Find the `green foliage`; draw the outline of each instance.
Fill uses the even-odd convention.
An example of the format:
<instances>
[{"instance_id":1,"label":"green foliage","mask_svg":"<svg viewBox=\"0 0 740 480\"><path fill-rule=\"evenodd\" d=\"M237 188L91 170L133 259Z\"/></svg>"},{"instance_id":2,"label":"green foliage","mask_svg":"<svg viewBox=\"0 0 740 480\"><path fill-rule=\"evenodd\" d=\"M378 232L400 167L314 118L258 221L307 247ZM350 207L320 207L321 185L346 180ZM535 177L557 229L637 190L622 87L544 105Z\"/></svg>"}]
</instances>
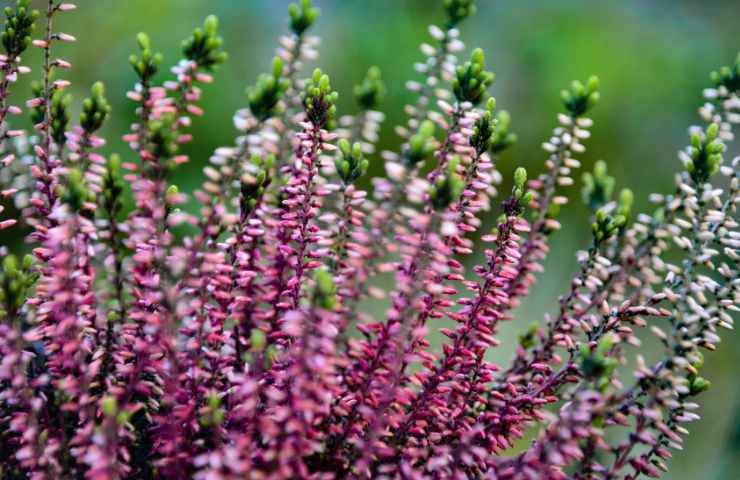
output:
<instances>
[{"instance_id":1,"label":"green foliage","mask_svg":"<svg viewBox=\"0 0 740 480\"><path fill-rule=\"evenodd\" d=\"M87 133L91 134L100 129L110 112L111 108L104 95L105 92L103 82L95 82L91 88L91 97L84 100L82 106L82 112L80 116L80 124Z\"/></svg>"},{"instance_id":2,"label":"green foliage","mask_svg":"<svg viewBox=\"0 0 740 480\"><path fill-rule=\"evenodd\" d=\"M249 109L252 113L260 122L274 116L280 112L280 101L289 87L290 83L288 79L283 77L283 60L279 57L273 58L271 73L260 75L255 86L247 88L247 93Z\"/></svg>"},{"instance_id":3,"label":"green foliage","mask_svg":"<svg viewBox=\"0 0 740 480\"><path fill-rule=\"evenodd\" d=\"M179 194L179 187L173 184L168 186L165 193L165 209L166 213L165 216L168 216L172 213L178 211L176 199Z\"/></svg>"},{"instance_id":4,"label":"green foliage","mask_svg":"<svg viewBox=\"0 0 740 480\"><path fill-rule=\"evenodd\" d=\"M526 350L531 348L536 345L537 341L537 337L538 325L534 322L524 333L520 334L518 338L518 342L521 347Z\"/></svg>"},{"instance_id":5,"label":"green foliage","mask_svg":"<svg viewBox=\"0 0 740 480\"><path fill-rule=\"evenodd\" d=\"M377 109L385 94L385 85L381 78L381 71L376 65L369 68L365 77L361 83L353 88L353 92L354 98L361 110L373 110Z\"/></svg>"},{"instance_id":6,"label":"green foliage","mask_svg":"<svg viewBox=\"0 0 740 480\"><path fill-rule=\"evenodd\" d=\"M199 423L205 428L212 427L216 427L222 424L225 418L225 414L223 409L221 406L221 400L219 396L216 392L208 392L206 405L201 408L200 411Z\"/></svg>"},{"instance_id":7,"label":"green foliage","mask_svg":"<svg viewBox=\"0 0 740 480\"><path fill-rule=\"evenodd\" d=\"M45 118L45 107L43 103L39 104L39 105L32 107L29 111L31 122L35 125L39 124L43 122ZM39 81L34 80L30 84L31 90L33 97L43 99L44 95L44 89L43 84Z\"/></svg>"},{"instance_id":8,"label":"green foliage","mask_svg":"<svg viewBox=\"0 0 740 480\"><path fill-rule=\"evenodd\" d=\"M594 244L598 246L602 242L607 240L610 238L626 225L626 217L620 214L613 216L609 214L603 209L599 209L596 213L595 220L592 224L592 231L594 239Z\"/></svg>"},{"instance_id":9,"label":"green foliage","mask_svg":"<svg viewBox=\"0 0 740 480\"><path fill-rule=\"evenodd\" d=\"M263 331L258 328L254 328L250 333L250 347L253 352L260 352L264 350L266 343L267 336Z\"/></svg>"},{"instance_id":10,"label":"green foliage","mask_svg":"<svg viewBox=\"0 0 740 480\"><path fill-rule=\"evenodd\" d=\"M51 97L50 109L51 123L51 137L58 146L63 146L66 141L66 137L65 133L70 121L70 117L69 108L72 102L72 95L57 89L52 92ZM44 122L46 113L44 103L32 108L30 114L33 123L38 124ZM34 97L43 98L45 94L43 84L37 81L31 82L31 87Z\"/></svg>"},{"instance_id":11,"label":"green foliage","mask_svg":"<svg viewBox=\"0 0 740 480\"><path fill-rule=\"evenodd\" d=\"M614 342L613 338L609 335L604 335L593 349L587 343L581 346L579 352L579 366L584 377L594 382L599 389L603 391L608 387L610 376L618 365L617 359L608 356Z\"/></svg>"},{"instance_id":12,"label":"green foliage","mask_svg":"<svg viewBox=\"0 0 740 480\"><path fill-rule=\"evenodd\" d=\"M567 112L574 118L582 116L594 107L600 97L599 90L599 79L595 76L590 76L585 85L577 80L573 81L569 89L565 89L561 91L561 97Z\"/></svg>"},{"instance_id":13,"label":"green foliage","mask_svg":"<svg viewBox=\"0 0 740 480\"><path fill-rule=\"evenodd\" d=\"M513 203L514 204L509 206L510 213L521 215L532 200L534 196L533 192L526 190L527 178L527 173L526 169L522 167L518 167L514 173L514 185L512 193Z\"/></svg>"},{"instance_id":14,"label":"green foliage","mask_svg":"<svg viewBox=\"0 0 740 480\"><path fill-rule=\"evenodd\" d=\"M444 210L453 202L458 200L465 186L464 181L456 171L460 161L459 157L455 156L448 162L446 174L438 176L430 192L430 200L434 209L438 211Z\"/></svg>"},{"instance_id":15,"label":"green foliage","mask_svg":"<svg viewBox=\"0 0 740 480\"><path fill-rule=\"evenodd\" d=\"M493 115L496 104L495 98L491 97L487 101L485 110L475 122L473 128L473 133L470 140L470 145L475 149L477 157L486 152L491 146L495 130L496 120Z\"/></svg>"},{"instance_id":16,"label":"green foliage","mask_svg":"<svg viewBox=\"0 0 740 480\"><path fill-rule=\"evenodd\" d=\"M338 93L331 89L329 77L318 69L315 69L311 78L307 83L303 96L303 101L305 112L309 121L317 128L331 128L336 114L336 108L335 104L338 98Z\"/></svg>"},{"instance_id":17,"label":"green foliage","mask_svg":"<svg viewBox=\"0 0 740 480\"><path fill-rule=\"evenodd\" d=\"M700 352L698 352L697 359L690 364L693 370L688 376L687 379L689 390L688 396L695 396L707 390L711 387L711 382L708 380L698 375L698 370L703 366L704 358Z\"/></svg>"},{"instance_id":18,"label":"green foliage","mask_svg":"<svg viewBox=\"0 0 740 480\"><path fill-rule=\"evenodd\" d=\"M62 190L61 200L74 212L82 214L84 205L89 202L91 203L95 202L95 195L92 191L88 189L83 174L77 169L72 167L67 175L65 184Z\"/></svg>"},{"instance_id":19,"label":"green foliage","mask_svg":"<svg viewBox=\"0 0 740 480\"><path fill-rule=\"evenodd\" d=\"M211 15L205 19L203 28L196 28L190 37L183 41L182 46L184 57L196 63L199 67L210 71L226 60L227 54L221 48L223 43L223 39L217 35L218 21L217 16Z\"/></svg>"},{"instance_id":20,"label":"green foliage","mask_svg":"<svg viewBox=\"0 0 740 480\"><path fill-rule=\"evenodd\" d=\"M301 0L299 4L291 3L288 10L290 18L290 28L294 34L300 37L307 31L320 15L320 10L311 6L311 0Z\"/></svg>"},{"instance_id":21,"label":"green foliage","mask_svg":"<svg viewBox=\"0 0 740 480\"><path fill-rule=\"evenodd\" d=\"M482 49L477 48L472 52L470 60L456 69L456 75L452 82L452 87L454 95L459 102L469 102L474 105L478 105L486 95L486 91L493 81L495 77L493 73L484 70L484 53Z\"/></svg>"},{"instance_id":22,"label":"green foliage","mask_svg":"<svg viewBox=\"0 0 740 480\"><path fill-rule=\"evenodd\" d=\"M731 92L736 92L740 91L740 53L738 53L734 65L721 67L718 71L713 71L710 76L711 79L714 84L719 87L724 87Z\"/></svg>"},{"instance_id":23,"label":"green foliage","mask_svg":"<svg viewBox=\"0 0 740 480\"><path fill-rule=\"evenodd\" d=\"M689 382L689 391L691 396L697 395L707 390L711 387L711 382L708 380L700 376L694 374L690 374L688 378Z\"/></svg>"},{"instance_id":24,"label":"green foliage","mask_svg":"<svg viewBox=\"0 0 740 480\"><path fill-rule=\"evenodd\" d=\"M39 14L38 10L29 10L29 0L17 0L15 9L9 6L4 8L4 12L7 18L4 29L0 34L0 41L2 42L6 55L8 59L14 59L23 53L30 44L32 40L31 36L35 27L34 22L39 18Z\"/></svg>"},{"instance_id":25,"label":"green foliage","mask_svg":"<svg viewBox=\"0 0 740 480\"><path fill-rule=\"evenodd\" d=\"M174 116L169 114L157 119L149 121L149 136L148 140L151 146L151 153L155 158L160 159L172 158L178 153L178 145L176 140L177 134L176 130L173 128Z\"/></svg>"},{"instance_id":26,"label":"green foliage","mask_svg":"<svg viewBox=\"0 0 740 480\"><path fill-rule=\"evenodd\" d=\"M363 154L360 142L357 142L352 145L345 139L340 139L338 143L340 154L335 159L335 166L337 173L346 185L354 183L359 178L366 173L369 163Z\"/></svg>"},{"instance_id":27,"label":"green foliage","mask_svg":"<svg viewBox=\"0 0 740 480\"><path fill-rule=\"evenodd\" d=\"M38 274L32 270L33 264L33 257L30 255L25 255L20 263L14 254L9 254L3 258L0 273L0 310L0 317L7 318L10 322L14 321L17 313L23 306L28 296L28 292L34 284L38 276Z\"/></svg>"},{"instance_id":28,"label":"green foliage","mask_svg":"<svg viewBox=\"0 0 740 480\"><path fill-rule=\"evenodd\" d=\"M137 43L140 50L140 58L133 54L129 57L129 61L140 80L142 84L148 84L151 79L159 70L162 60L162 55L159 53L153 53L151 49L151 43L148 35L142 32L137 35Z\"/></svg>"},{"instance_id":29,"label":"green foliage","mask_svg":"<svg viewBox=\"0 0 740 480\"><path fill-rule=\"evenodd\" d=\"M263 194L265 189L269 183L269 173L275 161L275 156L270 154L264 157L255 154L250 161L250 166L240 179L240 205L241 215L245 216L253 211L258 201Z\"/></svg>"},{"instance_id":30,"label":"green foliage","mask_svg":"<svg viewBox=\"0 0 740 480\"><path fill-rule=\"evenodd\" d=\"M124 183L121 173L121 163L119 155L113 154L108 161L105 174L102 178L102 203L105 210L109 217L109 220L115 220L122 208L122 197L124 190Z\"/></svg>"},{"instance_id":31,"label":"green foliage","mask_svg":"<svg viewBox=\"0 0 740 480\"><path fill-rule=\"evenodd\" d=\"M333 310L336 306L336 286L330 273L323 269L317 269L314 275L315 286L314 295L314 302L321 308L327 310Z\"/></svg>"},{"instance_id":32,"label":"green foliage","mask_svg":"<svg viewBox=\"0 0 740 480\"><path fill-rule=\"evenodd\" d=\"M494 131L491 140L490 150L492 154L496 155L507 149L517 142L517 136L509 131L511 120L510 114L506 111L502 109L496 116Z\"/></svg>"},{"instance_id":33,"label":"green foliage","mask_svg":"<svg viewBox=\"0 0 740 480\"><path fill-rule=\"evenodd\" d=\"M101 409L105 416L111 417L115 417L118 412L118 403L116 397L112 396L105 396L100 400Z\"/></svg>"},{"instance_id":34,"label":"green foliage","mask_svg":"<svg viewBox=\"0 0 740 480\"><path fill-rule=\"evenodd\" d=\"M444 0L443 4L447 18L446 26L449 28L455 28L461 21L474 14L476 10L475 0Z\"/></svg>"},{"instance_id":35,"label":"green foliage","mask_svg":"<svg viewBox=\"0 0 740 480\"><path fill-rule=\"evenodd\" d=\"M60 90L55 90L51 98L51 108L50 112L52 137L57 145L61 147L66 143L66 133L70 120L70 114L69 109L72 102L72 96Z\"/></svg>"},{"instance_id":36,"label":"green foliage","mask_svg":"<svg viewBox=\"0 0 740 480\"><path fill-rule=\"evenodd\" d=\"M615 184L615 179L607 174L607 164L603 161L597 161L594 165L593 173L585 172L582 177L583 182L582 197L585 204L594 211L599 209L605 205L611 200Z\"/></svg>"},{"instance_id":37,"label":"green foliage","mask_svg":"<svg viewBox=\"0 0 740 480\"><path fill-rule=\"evenodd\" d=\"M691 145L688 153L690 158L686 161L686 168L692 179L695 183L700 184L709 180L709 178L718 172L723 158L722 154L725 150L725 146L719 137L719 125L713 123L707 127L703 135L698 132L694 132L691 136Z\"/></svg>"},{"instance_id":38,"label":"green foliage","mask_svg":"<svg viewBox=\"0 0 740 480\"><path fill-rule=\"evenodd\" d=\"M620 191L617 208L617 215L624 217L627 222L631 218L634 201L634 195L631 189L625 188Z\"/></svg>"},{"instance_id":39,"label":"green foliage","mask_svg":"<svg viewBox=\"0 0 740 480\"><path fill-rule=\"evenodd\" d=\"M434 125L431 121L427 120L422 122L417 133L410 138L408 143L403 152L405 163L408 168L412 168L423 162L433 154L435 150Z\"/></svg>"}]
</instances>

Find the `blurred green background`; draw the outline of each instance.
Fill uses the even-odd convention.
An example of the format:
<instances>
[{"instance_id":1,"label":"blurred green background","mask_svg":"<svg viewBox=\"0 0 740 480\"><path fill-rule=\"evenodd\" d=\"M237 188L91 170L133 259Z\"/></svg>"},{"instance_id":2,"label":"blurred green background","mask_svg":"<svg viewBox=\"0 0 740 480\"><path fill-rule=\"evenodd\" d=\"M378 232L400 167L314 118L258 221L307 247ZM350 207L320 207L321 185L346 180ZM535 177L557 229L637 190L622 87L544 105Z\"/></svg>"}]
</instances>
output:
<instances>
[{"instance_id":1,"label":"blurred green background","mask_svg":"<svg viewBox=\"0 0 740 480\"><path fill-rule=\"evenodd\" d=\"M670 191L678 162L675 153L687 143L687 126L699 120L696 113L711 70L733 61L740 47L740 0L479 0L479 14L462 24L462 37L468 48L484 47L488 67L498 75L492 90L500 108L509 110L520 142L504 156L499 168L506 178L520 164L533 176L541 170L545 156L539 145L549 137L559 106L559 90L573 79L596 74L602 79L602 100L592 115L596 123L583 162L586 170L598 159L605 159L619 186L630 186L636 193L638 207L648 208L647 193ZM218 14L229 60L217 73L215 83L205 88L203 103L207 115L193 122L195 141L186 148L192 159L172 180L189 192L201 181L200 168L216 146L233 144L235 132L230 121L234 111L245 106L244 88L268 68L279 34L286 32L288 0L76 0L80 10L59 16L58 28L79 38L76 44L59 46L55 54L72 62L73 70L63 77L73 80L72 92L79 101L96 79L105 82L115 113L104 132L110 140L106 150L129 154L121 138L133 116L133 106L124 95L135 79L126 59L135 48L135 33L148 31L156 48L164 53L167 66L178 60L179 43L208 14ZM442 22L441 0L314 0L323 12L313 32L322 38L318 65L328 73L340 93L339 112L352 113L351 86L360 81L369 65L380 65L388 88L380 149L396 149L398 140L391 127L404 122L403 105L412 100L404 88L405 81L415 77L411 64L421 58L418 43L428 40L427 25ZM701 399L703 421L693 427L684 452L677 454L667 479L737 478L740 454L740 336L728 334L719 351L708 358L706 372L715 387ZM588 246L587 213L578 200L580 185L569 189L574 202L561 214L565 228L555 237L546 275L518 314L518 320L505 325L503 346L497 354L503 361L511 354L516 333L550 310L576 268L574 250ZM29 98L31 92L20 87L17 99ZM739 154L738 145L732 145L727 158ZM383 171L377 157L373 173ZM46 2L32 0L40 9ZM30 54L27 63L37 62Z\"/></svg>"}]
</instances>

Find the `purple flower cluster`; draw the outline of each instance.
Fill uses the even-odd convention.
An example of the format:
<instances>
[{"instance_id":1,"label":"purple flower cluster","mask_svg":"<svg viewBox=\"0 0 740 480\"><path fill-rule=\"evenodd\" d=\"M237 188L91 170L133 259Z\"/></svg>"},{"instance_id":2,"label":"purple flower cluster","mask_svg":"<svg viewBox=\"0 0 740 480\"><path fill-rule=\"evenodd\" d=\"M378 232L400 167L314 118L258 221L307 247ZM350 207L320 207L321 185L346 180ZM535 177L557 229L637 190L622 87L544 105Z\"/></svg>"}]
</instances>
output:
<instances>
[{"instance_id":1,"label":"purple flower cluster","mask_svg":"<svg viewBox=\"0 0 740 480\"><path fill-rule=\"evenodd\" d=\"M202 115L200 95L225 57L214 16L187 38L169 80L160 81L161 56L142 33L131 62L137 81L127 97L136 104L136 116L124 140L132 149L134 162L99 152L106 142L99 132L111 113L102 84L94 84L77 123L71 126L69 82L58 77L72 65L53 56L54 44L76 40L54 29L54 20L76 6L49 0L44 16L30 9L28 0L7 8L0 60L0 196L22 214L0 221L0 229L25 224L30 252L22 258L3 249L0 273L0 475L4 478L167 478L182 479L351 478L630 479L660 476L696 414L696 397L711 386L700 374L705 352L715 350L721 329L731 329L740 296L739 159L725 163L723 153L740 119L740 61L715 73L700 110L702 125L691 128L673 193L651 195L658 209L653 215L633 213L633 193L625 188L614 199L614 182L602 162L583 177L583 198L592 211L592 241L576 255L580 267L545 323L525 329L508 366L490 362L501 321L513 321L515 309L537 281L553 235L593 122L587 116L599 99L597 78L574 82L562 92L563 109L545 149L544 171L533 179L520 167L500 202L499 154L516 142L508 116L486 92L494 79L479 48L462 62L459 24L476 11L473 0L444 0L445 27L430 26L431 42L420 47L425 60L415 65L422 78L407 85L418 101L407 106L408 124L398 127L400 147L380 153L388 176L372 179L372 194L362 189L384 116L377 110L386 90L375 66L353 92L358 114L337 116L337 94L320 69L304 80L302 63L317 56L318 39L306 34L320 13L308 0L290 6L290 34L283 37L271 70L248 90L248 105L233 117L238 134L233 146L217 148L205 169L201 187L192 193L200 209L193 214L183 207L190 196L170 184L171 172L188 159L179 146L195 140L188 131L193 119ZM8 92L29 69L20 56L31 45L43 51L42 79L26 106L35 124L33 133L10 128L9 117L23 110L8 103ZM648 330L665 349L651 362L639 355L640 338ZM491 211L501 214L493 230L482 233L482 216ZM31 39L38 18L45 18L40 39ZM482 261L473 261L476 245L483 245ZM123 200L128 187L134 200L130 209ZM389 301L386 313L376 313L384 297Z\"/></svg>"}]
</instances>

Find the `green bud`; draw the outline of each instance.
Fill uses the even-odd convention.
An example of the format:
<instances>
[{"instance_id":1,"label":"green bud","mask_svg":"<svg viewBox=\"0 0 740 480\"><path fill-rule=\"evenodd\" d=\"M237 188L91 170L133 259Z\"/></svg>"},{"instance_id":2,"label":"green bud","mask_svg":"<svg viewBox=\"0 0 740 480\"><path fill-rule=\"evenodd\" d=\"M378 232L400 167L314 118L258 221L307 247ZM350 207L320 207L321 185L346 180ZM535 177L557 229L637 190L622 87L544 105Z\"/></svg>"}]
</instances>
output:
<instances>
[{"instance_id":1,"label":"green bud","mask_svg":"<svg viewBox=\"0 0 740 480\"><path fill-rule=\"evenodd\" d=\"M447 17L446 27L450 29L454 28L463 20L474 14L476 11L475 0L444 0L443 4Z\"/></svg>"},{"instance_id":2,"label":"green bud","mask_svg":"<svg viewBox=\"0 0 740 480\"><path fill-rule=\"evenodd\" d=\"M702 368L704 364L704 358L703 354L699 351L695 352L695 357L691 363L692 367L697 370Z\"/></svg>"},{"instance_id":3,"label":"green bud","mask_svg":"<svg viewBox=\"0 0 740 480\"><path fill-rule=\"evenodd\" d=\"M136 73L139 77L140 81L145 84L149 83L152 77L158 72L161 61L161 54L152 52L150 38L144 33L137 34L137 41L140 51L141 59L135 55L130 55L129 60Z\"/></svg>"},{"instance_id":4,"label":"green bud","mask_svg":"<svg viewBox=\"0 0 740 480\"><path fill-rule=\"evenodd\" d=\"M740 92L740 53L736 58L735 63L731 66L724 66L719 69L719 71L715 71L711 73L710 77L713 83L718 87L724 87L730 92Z\"/></svg>"},{"instance_id":5,"label":"green bud","mask_svg":"<svg viewBox=\"0 0 740 480\"><path fill-rule=\"evenodd\" d=\"M689 389L692 396L702 393L707 390L711 387L711 382L699 376L695 376L690 383Z\"/></svg>"},{"instance_id":6,"label":"green bud","mask_svg":"<svg viewBox=\"0 0 740 480\"><path fill-rule=\"evenodd\" d=\"M529 327L525 333L519 336L519 345L526 350L532 348L536 344L537 338L538 325L535 323Z\"/></svg>"},{"instance_id":7,"label":"green bud","mask_svg":"<svg viewBox=\"0 0 740 480\"><path fill-rule=\"evenodd\" d=\"M250 334L250 344L252 350L258 352L263 350L266 344L266 334L262 330L258 328L253 328Z\"/></svg>"},{"instance_id":8,"label":"green bud","mask_svg":"<svg viewBox=\"0 0 740 480\"><path fill-rule=\"evenodd\" d=\"M3 270L6 274L13 275L17 274L18 265L17 258L13 255L7 255L3 260Z\"/></svg>"},{"instance_id":9,"label":"green bud","mask_svg":"<svg viewBox=\"0 0 740 480\"><path fill-rule=\"evenodd\" d=\"M339 151L340 155L335 158L335 167L339 176L346 185L354 182L366 172L369 164L362 151L361 144L357 142L351 146L346 139L340 139L338 143Z\"/></svg>"},{"instance_id":10,"label":"green bud","mask_svg":"<svg viewBox=\"0 0 740 480\"><path fill-rule=\"evenodd\" d=\"M483 70L484 66L484 54L482 49L478 48L472 52L470 61L461 66L456 69L456 76L452 83L452 88L456 98L460 102L469 102L475 105L479 104L485 96L488 87L494 80L494 74Z\"/></svg>"},{"instance_id":11,"label":"green bud","mask_svg":"<svg viewBox=\"0 0 740 480\"><path fill-rule=\"evenodd\" d=\"M119 426L120 425L127 425L130 419L130 414L127 410L123 410L116 416L116 420Z\"/></svg>"},{"instance_id":12,"label":"green bud","mask_svg":"<svg viewBox=\"0 0 740 480\"><path fill-rule=\"evenodd\" d=\"M490 97L486 103L486 108L476 121L473 127L473 134L470 140L470 144L475 150L477 156L480 156L490 148L492 143L495 132L494 130L497 122L493 115L496 103L494 98Z\"/></svg>"},{"instance_id":13,"label":"green bud","mask_svg":"<svg viewBox=\"0 0 740 480\"><path fill-rule=\"evenodd\" d=\"M434 140L434 124L430 120L426 120L420 124L418 133L410 137L408 143L403 150L406 166L412 168L422 163L433 154L435 149Z\"/></svg>"},{"instance_id":14,"label":"green bud","mask_svg":"<svg viewBox=\"0 0 740 480\"><path fill-rule=\"evenodd\" d=\"M335 104L338 98L338 93L331 89L329 77L321 72L317 67L314 71L310 81L307 82L303 95L303 103L307 118L316 128L333 128L333 123L336 110Z\"/></svg>"},{"instance_id":15,"label":"green bud","mask_svg":"<svg viewBox=\"0 0 740 480\"><path fill-rule=\"evenodd\" d=\"M146 33L142 32L141 32L137 34L137 41L140 49L143 50L149 50L151 45L149 37Z\"/></svg>"},{"instance_id":16,"label":"green bud","mask_svg":"<svg viewBox=\"0 0 740 480\"><path fill-rule=\"evenodd\" d=\"M33 256L29 254L25 254L23 258L22 265L23 265L23 269L28 270L32 269L33 263Z\"/></svg>"},{"instance_id":17,"label":"green bud","mask_svg":"<svg viewBox=\"0 0 740 480\"><path fill-rule=\"evenodd\" d=\"M112 396L106 396L101 399L101 409L106 417L113 417L117 415L118 411L117 399Z\"/></svg>"},{"instance_id":18,"label":"green bud","mask_svg":"<svg viewBox=\"0 0 740 480\"><path fill-rule=\"evenodd\" d=\"M288 11L290 19L290 27L294 34L301 37L305 32L317 19L320 13L319 9L311 7L311 0L301 0L300 7L294 3L290 3Z\"/></svg>"},{"instance_id":19,"label":"green bud","mask_svg":"<svg viewBox=\"0 0 740 480\"><path fill-rule=\"evenodd\" d=\"M256 85L247 89L247 95L250 110L258 120L263 121L274 116L281 111L280 101L289 87L290 83L288 79L283 77L283 60L279 57L274 57L272 64L272 69L271 74L262 74L258 79Z\"/></svg>"},{"instance_id":20,"label":"green bud","mask_svg":"<svg viewBox=\"0 0 740 480\"><path fill-rule=\"evenodd\" d=\"M567 112L573 117L580 117L593 108L600 98L598 90L599 88L599 79L595 76L591 76L587 81L585 85L578 81L571 82L570 89L561 91L561 96Z\"/></svg>"},{"instance_id":21,"label":"green bud","mask_svg":"<svg viewBox=\"0 0 740 480\"><path fill-rule=\"evenodd\" d=\"M457 167L459 164L459 157L455 156L448 163L446 174L438 176L430 192L430 200L435 210L440 211L445 209L454 202L459 200L465 185L463 180L457 172Z\"/></svg>"},{"instance_id":22,"label":"green bud","mask_svg":"<svg viewBox=\"0 0 740 480\"><path fill-rule=\"evenodd\" d=\"M491 153L495 155L500 153L508 148L517 141L517 136L509 131L511 119L509 113L506 111L500 111L497 115L493 134L491 138L490 147Z\"/></svg>"},{"instance_id":23,"label":"green bud","mask_svg":"<svg viewBox=\"0 0 740 480\"><path fill-rule=\"evenodd\" d=\"M354 87L353 92L355 100L361 110L372 110L377 109L385 94L385 86L381 79L381 72L378 67L374 66L369 68L367 73L361 84Z\"/></svg>"},{"instance_id":24,"label":"green bud","mask_svg":"<svg viewBox=\"0 0 740 480\"><path fill-rule=\"evenodd\" d=\"M83 111L80 116L80 124L87 133L91 134L101 128L111 110L111 108L104 95L104 85L100 82L95 82L91 88L91 97L83 100Z\"/></svg>"},{"instance_id":25,"label":"green bud","mask_svg":"<svg viewBox=\"0 0 740 480\"><path fill-rule=\"evenodd\" d=\"M266 368L270 368L279 355L279 350L273 345L269 345L265 352L265 358Z\"/></svg>"},{"instance_id":26,"label":"green bud","mask_svg":"<svg viewBox=\"0 0 740 480\"><path fill-rule=\"evenodd\" d=\"M708 181L712 176L718 172L723 160L722 154L725 150L725 144L718 138L719 132L719 124L713 123L708 126L703 136L698 132L693 132L691 136L691 145L688 149L690 159L686 162L685 166L693 181L698 184L702 184Z\"/></svg>"},{"instance_id":27,"label":"green bud","mask_svg":"<svg viewBox=\"0 0 740 480\"><path fill-rule=\"evenodd\" d=\"M615 179L607 174L607 166L605 162L601 161L597 161L594 165L593 173L584 173L582 178L584 185L582 191L583 200L586 205L593 210L598 210L609 202L612 196L615 184Z\"/></svg>"},{"instance_id":28,"label":"green bud","mask_svg":"<svg viewBox=\"0 0 740 480\"><path fill-rule=\"evenodd\" d=\"M605 390L608 386L611 375L618 365L617 360L608 356L613 346L613 340L609 334L600 339L593 352L588 344L584 344L580 347L579 354L579 366L584 377L594 382L601 391Z\"/></svg>"},{"instance_id":29,"label":"green bud","mask_svg":"<svg viewBox=\"0 0 740 480\"><path fill-rule=\"evenodd\" d=\"M212 70L226 60L226 54L220 49L223 43L223 39L217 35L218 22L217 17L210 15L204 21L203 29L195 29L191 36L182 42L182 50L185 58L194 62L201 68L208 70Z\"/></svg>"},{"instance_id":30,"label":"green bud","mask_svg":"<svg viewBox=\"0 0 740 480\"><path fill-rule=\"evenodd\" d=\"M314 274L315 287L314 296L314 300L319 307L328 310L334 309L336 305L336 286L330 273L323 269L318 269Z\"/></svg>"},{"instance_id":31,"label":"green bud","mask_svg":"<svg viewBox=\"0 0 740 480\"><path fill-rule=\"evenodd\" d=\"M31 43L31 36L35 28L34 22L39 18L39 14L38 10L28 10L28 2L24 0L18 0L14 9L8 6L3 10L7 18L4 30L0 34L0 42L3 46L6 58L10 63L15 62L20 55L24 52Z\"/></svg>"},{"instance_id":32,"label":"green bud","mask_svg":"<svg viewBox=\"0 0 740 480\"><path fill-rule=\"evenodd\" d=\"M518 167L515 171L514 176L514 181L515 185L518 189L523 190L527 181L527 174L526 169L522 167Z\"/></svg>"}]
</instances>

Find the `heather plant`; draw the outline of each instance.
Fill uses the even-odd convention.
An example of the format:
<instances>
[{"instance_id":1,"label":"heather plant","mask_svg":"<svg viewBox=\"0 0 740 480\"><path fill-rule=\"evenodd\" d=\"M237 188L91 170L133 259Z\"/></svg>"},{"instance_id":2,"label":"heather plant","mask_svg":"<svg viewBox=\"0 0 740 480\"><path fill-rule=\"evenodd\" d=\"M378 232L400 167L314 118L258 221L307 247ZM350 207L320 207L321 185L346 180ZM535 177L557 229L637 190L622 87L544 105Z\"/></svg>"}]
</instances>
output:
<instances>
[{"instance_id":1,"label":"heather plant","mask_svg":"<svg viewBox=\"0 0 740 480\"><path fill-rule=\"evenodd\" d=\"M593 125L588 113L599 104L598 78L569 84L538 175L517 168L506 189L497 168L501 153L516 144L510 117L487 92L494 79L480 48L465 56L459 29L475 10L474 1L445 0L442 27L431 26L410 89L415 95L396 150L376 153L385 89L380 70L373 66L353 92L357 113L340 115L329 77L318 69L307 75L302 65L317 56L317 39L309 34L320 13L308 0L289 6L289 26L269 71L246 90L245 108L236 112L234 144L217 148L204 169L201 188L186 194L171 183L172 172L189 159L179 147L194 140L188 129L202 114L199 97L225 58L216 18L211 16L182 43L182 58L167 72L148 35L138 34L131 59L133 88L126 95L137 107L129 132L123 135L136 160L127 162L105 151L105 122L113 114L102 83L95 83L75 120L63 73L73 66L55 56L56 43L76 40L54 28L54 19L75 9L73 4L49 0L42 15L21 0L6 10L0 61L0 130L2 198L20 214L0 221L0 228L25 225L28 253L3 251L0 272L0 475L4 478L199 478L356 478L629 479L660 476L696 416L697 400L710 386L701 369L738 311L740 242L737 219L740 158L728 161L722 156L740 118L740 60L713 73L686 149L680 152L674 191L652 195L654 213L635 212L633 191L617 188L603 161L583 176L582 197L591 211L591 236L576 255L579 269L543 323L517 318L516 309L539 279L549 248ZM42 60L27 108L34 130L12 129L9 115L22 114L22 107L9 104L8 92L32 71L21 59L28 47L42 49ZM514 358L505 366L490 362L501 323L523 321ZM372 179L372 192L363 191L370 162L383 162L387 176ZM662 347L657 359L639 345L647 335ZM373 317L367 303L389 299L387 312ZM499 219L491 231L482 231L485 216ZM200 208L192 213L183 205L191 194ZM431 340L436 329L445 340L439 345ZM130 188L134 204L123 201ZM483 261L471 260L479 247Z\"/></svg>"}]
</instances>

